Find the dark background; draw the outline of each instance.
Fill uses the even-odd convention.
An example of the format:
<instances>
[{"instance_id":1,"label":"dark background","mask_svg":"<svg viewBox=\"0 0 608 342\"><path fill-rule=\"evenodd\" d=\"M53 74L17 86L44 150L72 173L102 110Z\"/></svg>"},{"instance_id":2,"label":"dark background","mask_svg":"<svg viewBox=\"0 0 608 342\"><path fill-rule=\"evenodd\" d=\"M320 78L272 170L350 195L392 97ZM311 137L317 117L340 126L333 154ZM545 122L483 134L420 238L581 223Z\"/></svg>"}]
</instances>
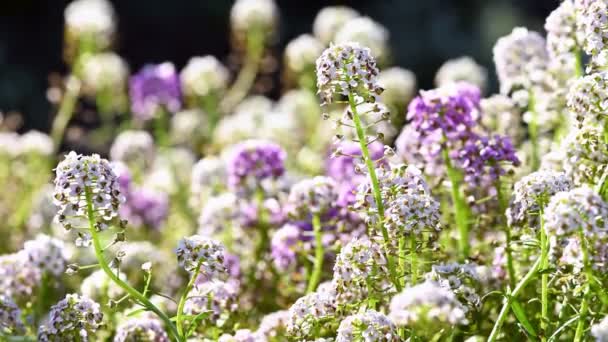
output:
<instances>
[{"instance_id":1,"label":"dark background","mask_svg":"<svg viewBox=\"0 0 608 342\"><path fill-rule=\"evenodd\" d=\"M310 32L316 13L324 6L340 4L348 5L386 26L390 32L395 64L412 70L416 73L420 88L432 87L435 70L447 59L469 54L488 68L492 84L491 91L496 89L491 50L495 40L518 25L541 31L545 18L558 4L558 0L389 0L348 1L292 0L277 2L281 12L280 39L278 43L279 52L290 39L300 34ZM46 98L49 73L54 72L66 72L62 58L63 30L63 12L68 0L2 0L0 6L0 112L16 111L23 114L22 130L32 129L48 130L53 111ZM129 62L132 71L137 71L144 63L171 61L180 69L191 56L212 54L224 61L229 51L229 12L233 1L227 0L113 0L118 19L118 35L117 52Z\"/></svg>"}]
</instances>

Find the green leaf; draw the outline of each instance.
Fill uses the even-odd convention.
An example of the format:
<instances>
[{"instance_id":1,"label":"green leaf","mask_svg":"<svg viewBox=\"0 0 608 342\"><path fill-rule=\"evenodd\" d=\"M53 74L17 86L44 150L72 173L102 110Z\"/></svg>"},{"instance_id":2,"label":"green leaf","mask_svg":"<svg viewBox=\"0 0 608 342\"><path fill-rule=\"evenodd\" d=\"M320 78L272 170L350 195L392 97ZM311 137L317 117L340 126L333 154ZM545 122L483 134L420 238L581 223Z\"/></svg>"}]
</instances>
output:
<instances>
[{"instance_id":1,"label":"green leaf","mask_svg":"<svg viewBox=\"0 0 608 342\"><path fill-rule=\"evenodd\" d=\"M519 322L530 336L536 337L538 336L533 326L529 321L525 312L520 303L515 299L513 297L510 305L512 310L516 317Z\"/></svg>"},{"instance_id":2,"label":"green leaf","mask_svg":"<svg viewBox=\"0 0 608 342\"><path fill-rule=\"evenodd\" d=\"M212 311L204 311L195 316L194 317L185 337L188 338L193 334L196 329L198 322L203 319L207 317L211 312Z\"/></svg>"},{"instance_id":3,"label":"green leaf","mask_svg":"<svg viewBox=\"0 0 608 342\"><path fill-rule=\"evenodd\" d=\"M129 317L139 314L139 313L147 311L147 309L143 308L139 309L138 309L131 312L127 314L127 317Z\"/></svg>"}]
</instances>

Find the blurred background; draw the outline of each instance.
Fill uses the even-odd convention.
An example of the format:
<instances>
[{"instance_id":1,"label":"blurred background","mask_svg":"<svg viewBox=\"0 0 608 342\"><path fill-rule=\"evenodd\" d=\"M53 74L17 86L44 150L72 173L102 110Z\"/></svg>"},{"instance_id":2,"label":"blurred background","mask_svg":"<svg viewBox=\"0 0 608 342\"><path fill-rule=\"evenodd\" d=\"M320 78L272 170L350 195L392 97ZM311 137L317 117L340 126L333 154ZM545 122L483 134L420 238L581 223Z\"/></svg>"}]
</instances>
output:
<instances>
[{"instance_id":1,"label":"blurred background","mask_svg":"<svg viewBox=\"0 0 608 342\"><path fill-rule=\"evenodd\" d=\"M497 38L510 32L515 25L541 31L545 18L558 4L559 0L441 0L321 1L317 0L297 1L278 0L281 13L281 26L276 48L278 54L292 38L311 31L312 23L318 11L325 6L343 4L354 8L386 26L390 33L394 64L415 71L421 90L432 87L435 72L445 60L467 54L488 68L492 93L496 88L492 59L492 47ZM18 121L19 131L33 129L48 131L54 111L45 94L52 74L61 74L67 72L63 60L63 12L68 0L11 0L0 2L0 110L4 115ZM229 13L233 2L228 0L148 0L126 1L112 0L118 16L118 31L117 52L129 62L132 71L137 71L143 64L173 61L180 70L191 56L211 54L223 61L227 59L230 48ZM280 90L278 85L273 92L276 96Z\"/></svg>"}]
</instances>

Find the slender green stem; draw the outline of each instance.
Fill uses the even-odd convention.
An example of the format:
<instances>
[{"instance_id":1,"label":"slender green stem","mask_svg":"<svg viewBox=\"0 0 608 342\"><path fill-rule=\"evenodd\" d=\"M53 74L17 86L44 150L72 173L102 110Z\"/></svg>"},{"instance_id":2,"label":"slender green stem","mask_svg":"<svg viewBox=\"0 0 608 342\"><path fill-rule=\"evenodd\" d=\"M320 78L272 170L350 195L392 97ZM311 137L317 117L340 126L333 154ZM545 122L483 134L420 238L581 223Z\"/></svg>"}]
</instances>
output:
<instances>
[{"instance_id":1,"label":"slender green stem","mask_svg":"<svg viewBox=\"0 0 608 342\"><path fill-rule=\"evenodd\" d=\"M535 108L535 101L534 94L530 89L529 94L529 98L528 111L531 115L530 116L530 121L528 124L528 132L532 147L531 162L531 168L533 172L538 169L540 163L539 148L539 143L538 120L538 114Z\"/></svg>"},{"instance_id":2,"label":"slender green stem","mask_svg":"<svg viewBox=\"0 0 608 342\"><path fill-rule=\"evenodd\" d=\"M315 257L312 275L311 275L306 292L310 293L315 291L321 277L324 257L324 250L323 246L321 226L320 217L318 213L314 213L312 218L313 228L315 239Z\"/></svg>"},{"instance_id":3,"label":"slender green stem","mask_svg":"<svg viewBox=\"0 0 608 342\"><path fill-rule=\"evenodd\" d=\"M202 260L199 260L193 273L188 283L186 288L181 297L178 305L176 323L178 332L180 336L184 336L183 329L183 312L185 304L189 294L192 289L197 278L199 274L202 262Z\"/></svg>"},{"instance_id":4,"label":"slender green stem","mask_svg":"<svg viewBox=\"0 0 608 342\"><path fill-rule=\"evenodd\" d=\"M69 122L72 117L78 96L80 92L81 84L79 80L73 75L68 77L66 84L66 89L59 107L58 112L53 121L50 135L54 143L55 150L58 151L61 145L65 131Z\"/></svg>"},{"instance_id":5,"label":"slender green stem","mask_svg":"<svg viewBox=\"0 0 608 342\"><path fill-rule=\"evenodd\" d=\"M393 257L391 256L390 249L391 242L386 228L384 224L385 209L380 190L379 182L376 173L374 164L371 158L367 144L367 138L365 133L356 107L357 107L353 94L349 92L348 97L349 106L353 115L353 120L358 140L359 140L362 156L370 177L373 192L378 212L378 225L380 228L385 244L385 252L390 275L393 283L398 291L401 291L401 285L397 278Z\"/></svg>"},{"instance_id":6,"label":"slender green stem","mask_svg":"<svg viewBox=\"0 0 608 342\"><path fill-rule=\"evenodd\" d=\"M184 341L179 334L176 327L167 315L153 304L150 300L117 276L112 270L107 262L103 253L99 235L95 226L96 222L95 215L92 203L92 191L87 185L85 191L87 210L87 215L89 223L89 230L91 234L96 257L102 269L109 278L124 290L133 298L140 302L140 304L157 315L165 324L175 339L175 340L180 342Z\"/></svg>"},{"instance_id":7,"label":"slender green stem","mask_svg":"<svg viewBox=\"0 0 608 342\"><path fill-rule=\"evenodd\" d=\"M227 92L220 106L223 113L230 113L239 102L246 96L253 84L257 75L262 60L264 49L265 39L264 35L265 33L259 30L254 30L249 33L247 39L247 49L244 64L231 88Z\"/></svg>"},{"instance_id":8,"label":"slender green stem","mask_svg":"<svg viewBox=\"0 0 608 342\"><path fill-rule=\"evenodd\" d=\"M398 264L400 272L401 272L402 282L401 281L402 286L406 286L405 285L406 280L404 275L407 273L406 264L406 237L402 235L399 239L398 246Z\"/></svg>"},{"instance_id":9,"label":"slender green stem","mask_svg":"<svg viewBox=\"0 0 608 342\"><path fill-rule=\"evenodd\" d=\"M513 263L512 250L511 246L512 242L511 228L506 222L506 213L505 215L507 204L506 199L503 192L500 177L497 177L495 186L497 193L500 214L502 219L502 224L504 225L506 240L506 246L505 250L507 258L507 269L509 277L509 283L511 288L514 288L515 284L515 272Z\"/></svg>"},{"instance_id":10,"label":"slender green stem","mask_svg":"<svg viewBox=\"0 0 608 342\"><path fill-rule=\"evenodd\" d=\"M416 284L418 280L418 267L416 245L416 238L414 234L410 234L409 238L410 246L410 251L411 273L411 278L412 286Z\"/></svg>"},{"instance_id":11,"label":"slender green stem","mask_svg":"<svg viewBox=\"0 0 608 342\"><path fill-rule=\"evenodd\" d=\"M460 176L458 171L453 168L447 147L442 148L443 158L446 164L447 172L451 185L451 195L453 203L455 207L455 218L459 233L459 244L460 256L462 261L466 260L469 256L469 252L470 248L469 243L469 222L468 207L463 198L460 187Z\"/></svg>"},{"instance_id":12,"label":"slender green stem","mask_svg":"<svg viewBox=\"0 0 608 342\"><path fill-rule=\"evenodd\" d=\"M532 267L528 272L517 284L513 290L503 302L503 306L500 312L490 335L487 342L492 342L496 340L503 324L507 316L512 302L520 293L527 285L531 280L533 280L539 269L541 264L541 258L539 257L536 261Z\"/></svg>"},{"instance_id":13,"label":"slender green stem","mask_svg":"<svg viewBox=\"0 0 608 342\"><path fill-rule=\"evenodd\" d=\"M585 323L589 307L588 297L589 293L589 288L588 285L583 297L579 313L579 317L574 338L574 342L578 342L582 341L584 337Z\"/></svg>"},{"instance_id":14,"label":"slender green stem","mask_svg":"<svg viewBox=\"0 0 608 342\"><path fill-rule=\"evenodd\" d=\"M544 332L541 340L546 340L546 335L547 323L549 322L548 311L549 304L548 293L548 276L547 272L543 272L541 276L541 328ZM540 232L541 236L541 270L545 271L548 267L548 256L549 248L546 233L542 227ZM543 221L543 210L542 207L540 211L541 227L545 226L542 221Z\"/></svg>"}]
</instances>

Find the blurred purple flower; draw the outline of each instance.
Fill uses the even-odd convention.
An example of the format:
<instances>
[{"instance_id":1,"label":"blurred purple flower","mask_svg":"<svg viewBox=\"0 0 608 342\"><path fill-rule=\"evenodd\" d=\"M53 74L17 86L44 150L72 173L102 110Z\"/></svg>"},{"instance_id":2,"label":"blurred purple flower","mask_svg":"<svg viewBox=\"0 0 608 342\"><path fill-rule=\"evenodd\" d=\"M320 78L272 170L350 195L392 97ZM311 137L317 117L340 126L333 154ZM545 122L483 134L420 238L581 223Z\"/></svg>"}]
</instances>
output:
<instances>
[{"instance_id":1,"label":"blurred purple flower","mask_svg":"<svg viewBox=\"0 0 608 342\"><path fill-rule=\"evenodd\" d=\"M254 190L261 187L261 181L268 179L275 179L280 177L285 173L285 168L284 164L286 156L285 151L278 145L270 141L258 140L248 140L237 145L232 152L228 160L227 166L228 180L229 185L232 190Z\"/></svg>"},{"instance_id":2,"label":"blurred purple flower","mask_svg":"<svg viewBox=\"0 0 608 342\"><path fill-rule=\"evenodd\" d=\"M453 153L455 158L465 174L465 183L480 184L484 175L489 175L493 181L505 173L503 165L509 163L515 166L519 166L520 162L516 155L516 152L509 137L503 136L496 135L492 136L485 136L468 139L461 148Z\"/></svg>"},{"instance_id":3,"label":"blurred purple flower","mask_svg":"<svg viewBox=\"0 0 608 342\"><path fill-rule=\"evenodd\" d=\"M181 98L182 94L179 76L171 62L166 62L161 64L144 66L139 72L131 77L129 85L130 89L131 105L132 112L136 118L142 121L146 121L152 119L159 108L164 108L171 112L178 112L181 108Z\"/></svg>"},{"instance_id":4,"label":"blurred purple flower","mask_svg":"<svg viewBox=\"0 0 608 342\"><path fill-rule=\"evenodd\" d=\"M130 189L126 194L126 202L121 206L120 211L121 217L128 220L131 225L136 226L146 226L155 229L159 229L165 221L168 215L169 206L169 202L167 194L160 192L144 188Z\"/></svg>"}]
</instances>

